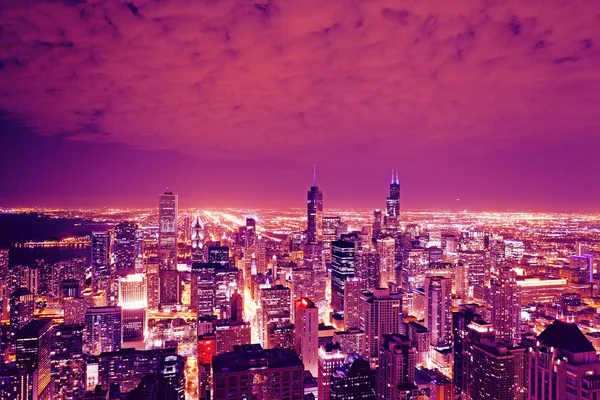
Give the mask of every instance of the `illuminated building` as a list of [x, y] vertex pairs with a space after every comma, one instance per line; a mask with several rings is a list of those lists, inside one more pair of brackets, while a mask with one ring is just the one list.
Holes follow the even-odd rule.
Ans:
[[455, 400], [454, 390], [454, 386], [451, 380], [437, 371], [424, 368], [420, 368], [416, 370], [415, 378], [415, 382], [418, 388], [424, 392], [429, 394], [428, 399], [441, 400]]
[[81, 298], [81, 282], [77, 280], [73, 279], [63, 280], [60, 284], [60, 290], [61, 298], [71, 297], [72, 298]]
[[98, 384], [102, 385], [103, 389], [108, 389], [111, 384], [118, 384], [122, 393], [127, 393], [133, 390], [138, 384], [143, 376], [154, 373], [157, 370], [162, 359], [166, 357], [175, 355], [175, 350], [171, 348], [155, 350], [138, 350], [131, 348], [126, 348], [116, 351], [101, 353], [98, 358], [99, 380]]
[[315, 173], [313, 185], [307, 193], [307, 244], [318, 244], [322, 242], [323, 238], [323, 195], [316, 184], [316, 175]]
[[302, 298], [295, 301], [295, 350], [304, 364], [305, 370], [310, 371], [313, 377], [317, 377], [318, 371], [318, 337], [319, 315], [318, 309], [312, 301], [307, 298]]
[[314, 290], [315, 271], [310, 268], [301, 267], [303, 268], [293, 268], [291, 273], [292, 279], [292, 292], [294, 300], [304, 297], [314, 295]]
[[505, 239], [504, 242], [505, 258], [507, 262], [512, 263], [519, 264], [523, 257], [525, 248], [523, 242], [519, 240], [511, 240]]
[[249, 322], [239, 322], [228, 320], [218, 320], [216, 323], [214, 332], [216, 347], [216, 353], [217, 355], [233, 351], [234, 346], [241, 345], [250, 344], [251, 340], [251, 327]]
[[355, 252], [355, 276], [356, 276], [362, 279], [364, 285], [363, 290], [368, 291], [372, 291], [380, 286], [380, 255], [372, 252]]
[[330, 387], [331, 377], [333, 373], [342, 366], [346, 358], [347, 354], [341, 351], [341, 346], [339, 344], [329, 343], [319, 347], [318, 354], [318, 400], [330, 400]]
[[385, 229], [388, 234], [395, 234], [398, 230], [399, 225], [400, 207], [400, 188], [398, 176], [397, 171], [395, 178], [392, 170], [392, 177], [390, 183], [390, 194], [386, 200], [386, 213], [384, 225], [385, 225]]
[[451, 343], [451, 309], [452, 305], [451, 290], [451, 280], [443, 277], [436, 276], [426, 277], [425, 288], [426, 309], [425, 314], [425, 326], [429, 329], [431, 336], [431, 344], [434, 346], [444, 346]]
[[191, 302], [190, 306], [192, 310], [196, 311], [198, 317], [213, 315], [215, 306], [215, 269], [218, 264], [213, 264], [198, 262], [193, 262], [191, 269]]
[[237, 346], [234, 352], [218, 355], [212, 359], [214, 400], [241, 399], [251, 393], [257, 393], [257, 399], [276, 399], [303, 400], [304, 396], [303, 375], [303, 365], [300, 359], [293, 351], [285, 349], [262, 349], [260, 345]]
[[38, 267], [34, 266], [28, 266], [20, 265], [12, 268], [11, 272], [13, 276], [15, 290], [19, 288], [26, 288], [35, 295], [38, 294], [39, 280], [39, 271]]
[[466, 266], [468, 270], [468, 283], [470, 287], [477, 286], [484, 286], [485, 284], [486, 273], [485, 268], [485, 253], [482, 251], [459, 251], [459, 262]]
[[270, 326], [268, 330], [268, 340], [267, 342], [268, 348], [284, 348], [292, 350], [296, 349], [295, 348], [295, 327], [292, 323], [288, 325], [280, 325], [282, 326], [274, 325]]
[[231, 295], [230, 304], [230, 319], [234, 321], [241, 322], [243, 321], [243, 310], [244, 312], [243, 296], [235, 289], [234, 293]]
[[229, 257], [229, 247], [225, 246], [208, 246], [207, 251], [207, 262], [211, 264], [219, 264], [223, 267], [229, 267], [230, 262]]
[[117, 272], [126, 273], [134, 272], [137, 254], [136, 247], [136, 240], [137, 226], [134, 222], [124, 221], [115, 226], [115, 242], [114, 246], [115, 250], [115, 266]]
[[521, 300], [515, 272], [509, 268], [503, 268], [500, 272], [500, 277], [492, 279], [490, 286], [491, 310], [491, 322], [494, 328], [497, 340], [501, 342], [506, 342], [516, 344], [520, 342], [521, 330]]
[[363, 282], [361, 278], [352, 277], [345, 280], [344, 291], [344, 327], [346, 330], [355, 329], [360, 327], [360, 297], [363, 291]]
[[392, 335], [384, 335], [382, 339], [379, 354], [379, 367], [376, 374], [376, 398], [381, 400], [394, 399], [403, 399], [408, 400], [414, 398], [417, 394], [417, 388], [414, 384], [415, 378], [416, 352], [409, 338], [398, 334]]
[[34, 308], [34, 295], [26, 288], [20, 288], [11, 294], [10, 299], [10, 326], [13, 333], [26, 326], [29, 322], [33, 320]]
[[323, 234], [322, 238], [325, 261], [329, 263], [332, 261], [331, 243], [338, 238], [337, 231], [338, 227], [342, 224], [340, 216], [323, 216]]
[[224, 314], [224, 317], [231, 318], [231, 296], [238, 288], [242, 288], [241, 281], [241, 271], [234, 267], [227, 264], [224, 266], [217, 266], [215, 269], [214, 299], [215, 303], [215, 308], [217, 312]]
[[262, 324], [262, 343], [269, 347], [268, 338], [268, 331], [272, 325], [279, 326], [286, 326], [291, 323], [290, 312], [290, 289], [281, 285], [277, 285], [270, 288], [261, 289], [261, 308], [262, 316], [261, 320]]
[[119, 279], [119, 305], [122, 310], [122, 315], [123, 341], [139, 340], [143, 339], [146, 328], [147, 288], [146, 280], [144, 274], [131, 274], [127, 276]]
[[417, 366], [425, 366], [429, 365], [430, 346], [431, 340], [429, 330], [424, 326], [414, 321], [404, 323], [406, 335], [410, 340], [416, 352], [416, 358], [415, 362]]
[[365, 331], [358, 329], [352, 329], [345, 331], [335, 331], [332, 339], [333, 343], [339, 343], [342, 351], [347, 354], [354, 353], [363, 354], [365, 347]]
[[78, 324], [76, 325], [60, 325], [56, 327], [52, 342], [52, 378], [54, 382], [54, 398], [60, 400], [74, 400], [81, 399], [85, 393], [86, 389], [86, 358], [83, 352], [83, 336], [85, 324]]
[[468, 278], [469, 272], [468, 274], [469, 269], [468, 265], [461, 264], [456, 265], [455, 272], [455, 281], [456, 295], [461, 299], [465, 300], [469, 299], [469, 283]]
[[373, 238], [376, 239], [382, 234], [383, 230], [383, 215], [381, 210], [377, 209], [374, 210], [373, 231]]
[[20, 393], [20, 383], [26, 383], [25, 379], [21, 379], [21, 377], [24, 373], [15, 368], [7, 369], [0, 370], [0, 399], [19, 399]]
[[20, 399], [27, 400], [38, 400], [51, 399], [54, 389], [54, 382], [51, 376], [51, 367], [53, 325], [52, 320], [47, 319], [33, 320], [19, 330], [15, 335], [16, 343], [16, 367], [21, 371], [20, 382]]
[[147, 291], [148, 301], [147, 299], [148, 308], [154, 310], [158, 309], [160, 300], [160, 289], [159, 268], [158, 264], [150, 263], [146, 265]]
[[196, 214], [193, 221], [191, 225], [192, 233], [191, 232], [192, 255], [192, 263], [200, 263], [204, 262], [204, 238], [205, 240], [204, 224], [202, 220], [198, 214]]
[[185, 400], [185, 394], [184, 358], [179, 355], [169, 355], [160, 358], [157, 375], [157, 399], [180, 400]]
[[396, 269], [395, 252], [395, 239], [391, 237], [386, 237], [377, 239], [376, 246], [377, 253], [380, 261], [379, 268], [379, 275], [380, 279], [379, 283], [379, 287], [388, 287], [389, 282], [396, 283], [395, 274]]
[[354, 276], [354, 264], [355, 244], [351, 242], [339, 240], [332, 243], [332, 255], [331, 278], [331, 306], [334, 311], [344, 311], [344, 288], [346, 279]]
[[95, 291], [103, 290], [108, 292], [110, 287], [111, 266], [110, 263], [111, 239], [110, 231], [97, 231], [92, 233], [92, 283]]
[[158, 257], [160, 270], [168, 269], [175, 270], [177, 265], [177, 239], [178, 231], [177, 227], [178, 205], [178, 196], [171, 192], [166, 190], [165, 194], [159, 195], [159, 222], [158, 245]]
[[179, 271], [172, 269], [164, 270], [159, 272], [160, 295], [159, 302], [160, 306], [171, 306], [181, 304], [181, 274]]
[[365, 348], [365, 352], [370, 364], [373, 369], [377, 368], [378, 364], [379, 349], [383, 336], [399, 333], [400, 324], [402, 313], [402, 294], [393, 292], [388, 289], [377, 289], [372, 292], [363, 293], [361, 296], [362, 307], [361, 324], [361, 328], [365, 333], [366, 337]]
[[567, 278], [558, 278], [524, 277], [518, 277], [516, 282], [520, 289], [521, 295], [521, 300], [522, 304], [527, 304], [535, 302], [550, 302], [554, 300], [554, 298], [568, 291]]
[[89, 307], [85, 315], [85, 321], [86, 329], [84, 339], [85, 348], [87, 353], [93, 355], [98, 355], [103, 352], [108, 352], [117, 351], [121, 348], [122, 340], [122, 311], [121, 307]]
[[356, 399], [375, 400], [374, 379], [374, 375], [369, 366], [369, 362], [355, 353], [348, 355], [343, 365], [332, 374], [330, 386], [330, 400], [349, 400]]
[[88, 304], [86, 300], [82, 298], [73, 298], [69, 297], [62, 300], [62, 306], [64, 314], [64, 324], [68, 325], [79, 324], [84, 323], [84, 317], [88, 307]]
[[460, 306], [458, 311], [452, 313], [453, 351], [453, 378], [455, 385], [454, 387], [457, 395], [461, 393], [463, 388], [469, 378], [467, 371], [468, 360], [470, 356], [469, 341], [467, 337], [468, 333], [468, 328], [472, 321], [482, 322], [481, 312], [484, 308], [475, 304], [466, 304]]
[[207, 399], [211, 389], [211, 368], [210, 364], [213, 356], [216, 356], [216, 349], [215, 336], [210, 334], [207, 334], [198, 336], [198, 373], [199, 399]]

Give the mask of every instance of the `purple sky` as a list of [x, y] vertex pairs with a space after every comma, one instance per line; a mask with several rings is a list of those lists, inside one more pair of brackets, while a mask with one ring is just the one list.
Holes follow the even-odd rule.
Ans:
[[403, 209], [598, 210], [600, 161], [600, 9], [592, 1], [321, 1], [117, 1], [22, 1], [0, 3], [0, 206], [37, 205], [70, 206], [155, 206], [157, 194], [167, 186], [180, 194], [182, 206], [217, 207], [303, 207], [315, 163], [327, 207], [383, 207], [391, 168], [400, 168]]

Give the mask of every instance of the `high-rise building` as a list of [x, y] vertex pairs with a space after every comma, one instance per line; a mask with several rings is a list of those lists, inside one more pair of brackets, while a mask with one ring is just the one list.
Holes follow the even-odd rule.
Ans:
[[460, 305], [458, 311], [452, 313], [453, 351], [453, 372], [454, 388], [457, 395], [461, 394], [462, 390], [469, 378], [467, 368], [468, 359], [470, 356], [470, 350], [468, 346], [469, 342], [467, 336], [469, 332], [468, 326], [475, 321], [482, 322], [483, 318], [480, 312], [484, 309], [476, 304]]
[[378, 367], [379, 348], [382, 342], [384, 335], [398, 334], [400, 331], [400, 326], [402, 319], [402, 296], [400, 293], [392, 292], [388, 289], [377, 289], [372, 292], [366, 292], [361, 295], [361, 328], [365, 333], [366, 337], [365, 346], [365, 354], [373, 370]]
[[185, 400], [185, 394], [184, 358], [179, 355], [169, 355], [161, 358], [158, 367], [156, 389], [157, 392], [156, 399], [181, 400]]
[[160, 294], [159, 301], [160, 306], [173, 306], [181, 303], [181, 272], [173, 269], [159, 271]]
[[144, 274], [131, 274], [127, 276], [119, 279], [119, 305], [122, 311], [123, 341], [134, 341], [143, 339], [146, 328], [147, 288], [146, 279]]
[[136, 242], [137, 226], [135, 223], [128, 221], [123, 221], [115, 226], [115, 261], [116, 271], [119, 273], [133, 273], [135, 269], [136, 257], [137, 259]]
[[398, 172], [396, 170], [396, 176], [394, 176], [394, 171], [392, 171], [392, 177], [390, 183], [390, 194], [386, 201], [386, 221], [385, 226], [388, 233], [395, 234], [398, 230], [399, 225], [400, 209], [400, 188], [398, 176]]
[[375, 252], [357, 252], [355, 255], [355, 276], [361, 278], [364, 286], [363, 289], [367, 291], [371, 291], [380, 287], [380, 255]]
[[380, 277], [379, 287], [388, 287], [390, 283], [396, 283], [396, 274], [395, 239], [391, 237], [386, 237], [377, 239], [376, 248], [380, 263], [379, 266], [379, 279]]
[[238, 322], [230, 320], [218, 320], [216, 323], [214, 333], [216, 346], [215, 349], [217, 355], [233, 351], [234, 346], [250, 344], [251, 342], [251, 327], [249, 322]]
[[365, 353], [365, 332], [360, 329], [351, 329], [344, 331], [335, 331], [332, 339], [333, 343], [337, 343], [341, 345], [341, 350], [346, 354], [354, 353], [363, 354]]
[[52, 341], [52, 378], [54, 382], [54, 398], [58, 400], [75, 400], [83, 398], [86, 390], [86, 358], [83, 352], [83, 333], [85, 328], [85, 324], [67, 325], [63, 325], [56, 326]]
[[11, 294], [10, 299], [10, 323], [11, 331], [14, 333], [25, 326], [31, 321], [33, 320], [34, 306], [34, 295], [26, 288], [20, 288]]
[[205, 240], [204, 223], [198, 214], [196, 214], [192, 222], [191, 227], [192, 232], [191, 233], [192, 255], [192, 263], [197, 262], [204, 262], [204, 238]]
[[190, 308], [196, 312], [198, 317], [214, 315], [215, 303], [215, 269], [219, 264], [214, 264], [199, 262], [193, 262], [191, 268], [191, 295]]
[[429, 365], [430, 347], [431, 340], [429, 330], [424, 326], [414, 321], [407, 322], [409, 323], [404, 323], [406, 335], [409, 339], [416, 352], [416, 365], [419, 366], [425, 367]]
[[159, 197], [159, 224], [158, 247], [158, 256], [160, 269], [170, 269], [175, 270], [177, 266], [177, 244], [178, 226], [177, 222], [178, 212], [178, 196], [171, 191], [167, 191]]
[[97, 231], [92, 233], [92, 243], [91, 247], [92, 257], [92, 262], [91, 266], [92, 272], [92, 282], [94, 290], [105, 290], [107, 293], [110, 287], [111, 269], [110, 259], [111, 245], [111, 236], [109, 231]]
[[600, 398], [600, 365], [594, 347], [580, 330], [576, 324], [555, 320], [538, 337], [529, 360], [530, 369], [528, 399], [536, 400], [555, 399], [587, 399]]
[[291, 323], [290, 310], [290, 304], [291, 300], [289, 288], [280, 285], [276, 285], [270, 288], [265, 288], [261, 290], [261, 308], [262, 318], [258, 319], [261, 322], [262, 342], [266, 347], [270, 347], [268, 340], [268, 333], [271, 326], [286, 326]]
[[239, 346], [232, 352], [215, 356], [212, 360], [213, 380], [213, 391], [215, 400], [240, 399], [247, 397], [252, 393], [257, 400], [276, 399], [302, 400], [304, 396], [303, 375], [303, 365], [300, 359], [292, 350], [284, 349], [262, 349], [260, 345]]
[[377, 239], [383, 232], [383, 214], [381, 210], [379, 209], [375, 209], [374, 212], [373, 233], [373, 239]]
[[375, 380], [374, 374], [369, 366], [369, 362], [355, 353], [348, 355], [343, 365], [332, 374], [330, 386], [330, 400], [351, 400], [355, 399], [374, 400], [375, 396], [374, 384]]
[[363, 287], [364, 285], [362, 279], [355, 277], [346, 279], [344, 287], [344, 327], [347, 330], [360, 328], [360, 297], [363, 291]]
[[379, 352], [379, 368], [377, 369], [376, 390], [376, 398], [381, 400], [394, 399], [398, 399], [407, 400], [415, 398], [418, 393], [418, 389], [414, 383], [415, 379], [416, 352], [409, 338], [402, 335], [396, 334], [394, 335], [384, 335]]
[[347, 355], [342, 351], [339, 343], [328, 343], [319, 347], [318, 358], [318, 400], [330, 400], [330, 386], [332, 374], [338, 369], [342, 367]]
[[53, 333], [52, 331], [53, 325], [52, 320], [48, 319], [35, 320], [30, 322], [18, 331], [15, 336], [16, 342], [16, 367], [21, 371], [20, 382], [20, 399], [26, 400], [43, 399], [51, 399], [54, 391], [54, 382], [51, 375], [52, 337]]
[[319, 310], [311, 300], [307, 298], [302, 298], [295, 301], [295, 350], [304, 364], [305, 370], [310, 371], [313, 377], [318, 377], [318, 340]]
[[117, 351], [121, 348], [123, 335], [122, 328], [122, 311], [121, 307], [91, 307], [86, 311], [85, 318], [85, 322], [86, 328], [84, 338], [84, 343], [87, 354], [98, 355], [103, 352], [108, 352]]
[[434, 346], [445, 346], [451, 344], [451, 324], [452, 300], [451, 296], [452, 282], [450, 279], [439, 276], [426, 277], [425, 288], [426, 309], [425, 314], [425, 323], [431, 334], [431, 344]]
[[498, 278], [492, 278], [490, 285], [491, 315], [491, 322], [494, 328], [497, 341], [518, 344], [521, 339], [521, 305], [520, 290], [516, 281], [516, 273], [510, 268], [506, 267], [501, 270]]
[[338, 238], [338, 229], [342, 224], [340, 216], [323, 216], [323, 246], [325, 261], [329, 263], [332, 261], [331, 243]]
[[208, 246], [207, 251], [207, 262], [211, 264], [219, 264], [223, 267], [229, 267], [230, 262], [229, 255], [229, 247], [225, 246]]
[[317, 244], [322, 242], [323, 228], [323, 195], [316, 183], [316, 173], [313, 184], [307, 194], [307, 216], [308, 220], [307, 227], [307, 244]]
[[344, 311], [344, 288], [346, 280], [354, 276], [355, 270], [355, 245], [353, 242], [340, 240], [332, 243], [332, 256], [331, 279], [331, 306], [334, 311]]

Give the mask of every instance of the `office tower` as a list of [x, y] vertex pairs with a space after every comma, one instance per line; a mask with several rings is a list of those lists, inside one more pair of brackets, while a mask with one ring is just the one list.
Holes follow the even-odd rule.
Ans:
[[337, 231], [342, 224], [340, 216], [323, 216], [323, 246], [325, 261], [329, 264], [332, 260], [331, 243], [338, 238]]
[[494, 328], [497, 341], [518, 344], [521, 339], [521, 305], [520, 290], [516, 281], [516, 274], [512, 269], [505, 267], [500, 272], [500, 277], [491, 279], [490, 288], [491, 310], [491, 322]]
[[92, 262], [91, 266], [92, 272], [92, 283], [95, 291], [101, 290], [108, 291], [110, 286], [111, 268], [110, 261], [111, 241], [110, 232], [106, 231], [97, 231], [92, 233], [92, 246], [91, 250], [92, 254]]
[[134, 273], [135, 265], [137, 255], [136, 246], [136, 240], [137, 226], [135, 223], [128, 221], [123, 221], [115, 226], [115, 264], [117, 272], [126, 273]]
[[159, 363], [157, 377], [157, 399], [174, 400], [185, 400], [185, 394], [184, 358], [179, 355], [170, 355], [168, 356], [162, 357]]
[[64, 313], [64, 324], [66, 325], [83, 324], [85, 319], [84, 318], [86, 312], [89, 305], [87, 299], [82, 298], [65, 297], [62, 301], [62, 305]]
[[327, 344], [319, 347], [318, 356], [318, 400], [330, 400], [330, 391], [331, 375], [338, 369], [342, 367], [347, 355], [343, 352], [339, 343], [327, 343]]
[[461, 394], [463, 388], [469, 378], [467, 374], [467, 365], [470, 355], [470, 351], [468, 347], [468, 328], [471, 323], [475, 321], [480, 322], [484, 321], [480, 313], [484, 308], [474, 304], [460, 305], [458, 311], [452, 313], [453, 350], [453, 374], [454, 386], [456, 394]]
[[399, 334], [402, 317], [402, 296], [400, 293], [392, 292], [388, 289], [377, 289], [372, 292], [366, 292], [361, 295], [361, 328], [365, 333], [366, 337], [365, 346], [365, 354], [373, 370], [378, 367], [379, 346], [382, 342], [383, 335]]
[[315, 271], [311, 268], [299, 267], [301, 268], [293, 268], [291, 272], [292, 290], [293, 299], [295, 300], [304, 297], [314, 296], [315, 286]]
[[204, 224], [199, 214], [196, 214], [192, 222], [191, 227], [192, 231], [191, 233], [192, 255], [192, 263], [197, 262], [204, 262], [204, 241], [205, 237]]
[[363, 280], [363, 290], [370, 291], [380, 287], [380, 255], [374, 252], [357, 252], [355, 255], [355, 275]]
[[396, 246], [394, 237], [386, 237], [377, 239], [376, 246], [376, 250], [380, 260], [379, 269], [379, 276], [380, 278], [379, 287], [388, 287], [389, 283], [397, 283], [395, 278], [396, 266], [395, 248]]
[[262, 336], [261, 340], [265, 347], [270, 347], [268, 340], [268, 332], [271, 326], [286, 326], [291, 323], [290, 312], [290, 292], [289, 288], [279, 285], [275, 285], [274, 287], [261, 289], [261, 308], [262, 318], [260, 318]]
[[245, 235], [245, 241], [246, 247], [250, 247], [254, 245], [256, 241], [257, 236], [256, 231], [256, 220], [253, 218], [246, 218]]
[[233, 351], [234, 346], [249, 344], [251, 343], [251, 327], [249, 322], [239, 322], [228, 320], [218, 320], [216, 323], [214, 332], [216, 347], [216, 355]]
[[318, 377], [318, 337], [319, 313], [318, 309], [310, 299], [307, 298], [297, 299], [295, 305], [295, 350], [304, 364], [305, 370], [310, 371], [313, 377]]
[[229, 267], [230, 262], [229, 255], [229, 247], [225, 246], [208, 246], [207, 253], [208, 253], [207, 262], [211, 264], [219, 264], [223, 267]]
[[556, 399], [587, 399], [600, 398], [600, 388], [598, 384], [600, 380], [600, 365], [594, 347], [580, 330], [576, 324], [563, 322], [557, 319], [540, 334], [530, 356], [529, 363], [531, 367], [529, 382], [528, 398], [533, 400]]
[[85, 318], [86, 329], [84, 338], [84, 342], [86, 353], [93, 355], [98, 355], [103, 352], [108, 352], [117, 351], [121, 348], [122, 340], [122, 311], [121, 307], [91, 307], [86, 311]]
[[383, 336], [379, 352], [379, 367], [376, 374], [376, 398], [381, 400], [394, 399], [414, 399], [417, 394], [418, 390], [414, 383], [415, 379], [416, 352], [409, 338], [398, 334]]
[[316, 184], [316, 175], [315, 173], [313, 185], [307, 193], [307, 216], [308, 220], [307, 225], [307, 244], [318, 244], [322, 242], [323, 228], [323, 195]]
[[300, 359], [292, 350], [284, 349], [262, 349], [260, 345], [237, 346], [233, 352], [215, 356], [212, 360], [213, 380], [213, 391], [215, 400], [242, 399], [250, 393], [254, 393], [257, 399], [279, 399], [300, 400], [304, 399], [303, 372], [303, 365]]
[[81, 282], [77, 280], [73, 279], [63, 280], [60, 284], [60, 298], [66, 298], [68, 297], [73, 298], [81, 298]]
[[360, 298], [363, 291], [363, 283], [362, 279], [355, 277], [346, 279], [344, 287], [344, 327], [346, 330], [355, 329], [360, 327]]
[[234, 321], [241, 322], [243, 321], [243, 316], [244, 308], [243, 297], [236, 288], [234, 292], [231, 296], [230, 303], [230, 319]]
[[137, 274], [131, 274], [125, 277], [119, 278], [119, 305], [122, 310], [123, 341], [134, 341], [143, 339], [146, 328], [147, 288], [145, 274]]
[[19, 288], [26, 288], [34, 294], [34, 295], [39, 294], [39, 268], [36, 266], [32, 266], [21, 265], [17, 266], [14, 266], [11, 271], [13, 282], [14, 291]]
[[292, 350], [296, 349], [295, 348], [295, 328], [294, 324], [290, 324], [286, 325], [271, 325], [268, 330], [268, 339], [267, 343], [269, 348], [284, 348]]
[[484, 286], [485, 284], [486, 271], [485, 270], [485, 255], [484, 251], [463, 251], [465, 250], [459, 252], [459, 263], [461, 263], [468, 268], [468, 284], [470, 287], [479, 286]]
[[177, 223], [178, 211], [178, 196], [171, 192], [166, 190], [165, 194], [159, 195], [159, 223], [158, 246], [158, 257], [160, 270], [168, 269], [175, 270], [177, 266], [177, 243], [178, 227]]
[[25, 326], [31, 321], [33, 320], [34, 306], [34, 295], [26, 288], [20, 288], [11, 294], [10, 299], [10, 323], [11, 331], [14, 333]]
[[216, 349], [215, 336], [208, 334], [198, 336], [198, 356], [197, 360], [198, 364], [198, 383], [199, 399], [210, 399], [211, 383], [212, 376], [211, 371], [211, 364], [212, 357], [216, 355]]
[[231, 296], [239, 287], [240, 291], [243, 287], [242, 272], [235, 267], [234, 267], [227, 264], [224, 266], [219, 265], [215, 266], [214, 291], [214, 304], [217, 311], [225, 314], [223, 318], [231, 318], [231, 313], [230, 307], [231, 305]]
[[365, 350], [365, 332], [360, 329], [351, 329], [344, 331], [336, 331], [333, 333], [332, 342], [340, 344], [342, 350], [345, 354], [356, 353], [360, 354], [364, 354]]
[[154, 310], [158, 309], [160, 300], [160, 289], [159, 268], [158, 264], [152, 263], [147, 263], [146, 266], [147, 292], [147, 300], [148, 308]]
[[215, 301], [215, 268], [217, 264], [213, 264], [198, 262], [193, 262], [191, 268], [191, 295], [190, 308], [196, 312], [198, 317], [214, 315]]
[[382, 235], [383, 231], [383, 215], [381, 210], [375, 208], [374, 212], [374, 216], [373, 229], [372, 227], [373, 233], [373, 239], [377, 239], [378, 238]]
[[334, 311], [344, 311], [344, 288], [346, 279], [354, 276], [354, 266], [355, 244], [352, 242], [339, 240], [332, 243], [332, 255], [331, 278], [331, 306]]
[[416, 352], [416, 365], [425, 367], [429, 365], [430, 345], [431, 342], [429, 330], [424, 326], [414, 321], [404, 323], [405, 329], [405, 334], [409, 339]]
[[431, 342], [432, 346], [445, 346], [451, 343], [451, 323], [452, 301], [451, 294], [452, 284], [451, 280], [440, 276], [426, 277], [425, 288], [426, 309], [425, 314], [425, 324], [431, 333]]
[[399, 227], [400, 205], [400, 188], [398, 174], [396, 171], [396, 175], [394, 178], [394, 171], [392, 171], [392, 177], [390, 183], [390, 194], [386, 201], [386, 220], [385, 227], [388, 233], [393, 234], [397, 232]]
[[122, 393], [128, 393], [134, 389], [145, 375], [153, 373], [157, 370], [162, 359], [168, 356], [175, 355], [175, 349], [171, 348], [151, 350], [137, 350], [133, 348], [125, 348], [117, 351], [103, 352], [98, 357], [98, 382], [104, 389], [108, 389], [111, 384], [118, 384]]
[[355, 399], [374, 400], [375, 396], [374, 372], [369, 368], [369, 362], [355, 353], [351, 353], [346, 359], [343, 365], [332, 374], [330, 386], [330, 400], [351, 400]]
[[0, 399], [19, 399], [20, 394], [20, 383], [27, 383], [21, 379], [22, 373], [16, 368], [12, 368], [8, 369], [0, 370]]
[[21, 371], [20, 382], [20, 399], [27, 400], [50, 399], [54, 391], [54, 383], [51, 376], [51, 365], [53, 325], [52, 320], [47, 319], [33, 320], [19, 330], [15, 335], [16, 343], [16, 367]]
[[180, 272], [174, 269], [169, 269], [167, 270], [163, 270], [159, 272], [160, 295], [159, 300], [160, 307], [169, 306], [174, 306], [181, 303], [181, 276]]
[[469, 300], [469, 285], [468, 280], [469, 270], [468, 266], [461, 263], [456, 266], [455, 271], [455, 282], [456, 294], [460, 299], [465, 300]]
[[86, 358], [83, 352], [83, 336], [85, 324], [69, 325], [63, 325], [56, 326], [52, 341], [52, 378], [54, 382], [54, 398], [58, 400], [75, 400], [83, 398], [86, 390]]

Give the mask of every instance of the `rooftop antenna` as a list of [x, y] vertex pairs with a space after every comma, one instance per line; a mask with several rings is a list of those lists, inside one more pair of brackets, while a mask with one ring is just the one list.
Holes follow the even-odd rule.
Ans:
[[316, 186], [316, 165], [313, 165], [313, 186], [317, 187]]
[[391, 180], [391, 184], [395, 183], [394, 182], [394, 169], [392, 169]]
[[399, 177], [398, 168], [396, 171], [396, 184], [399, 184]]

